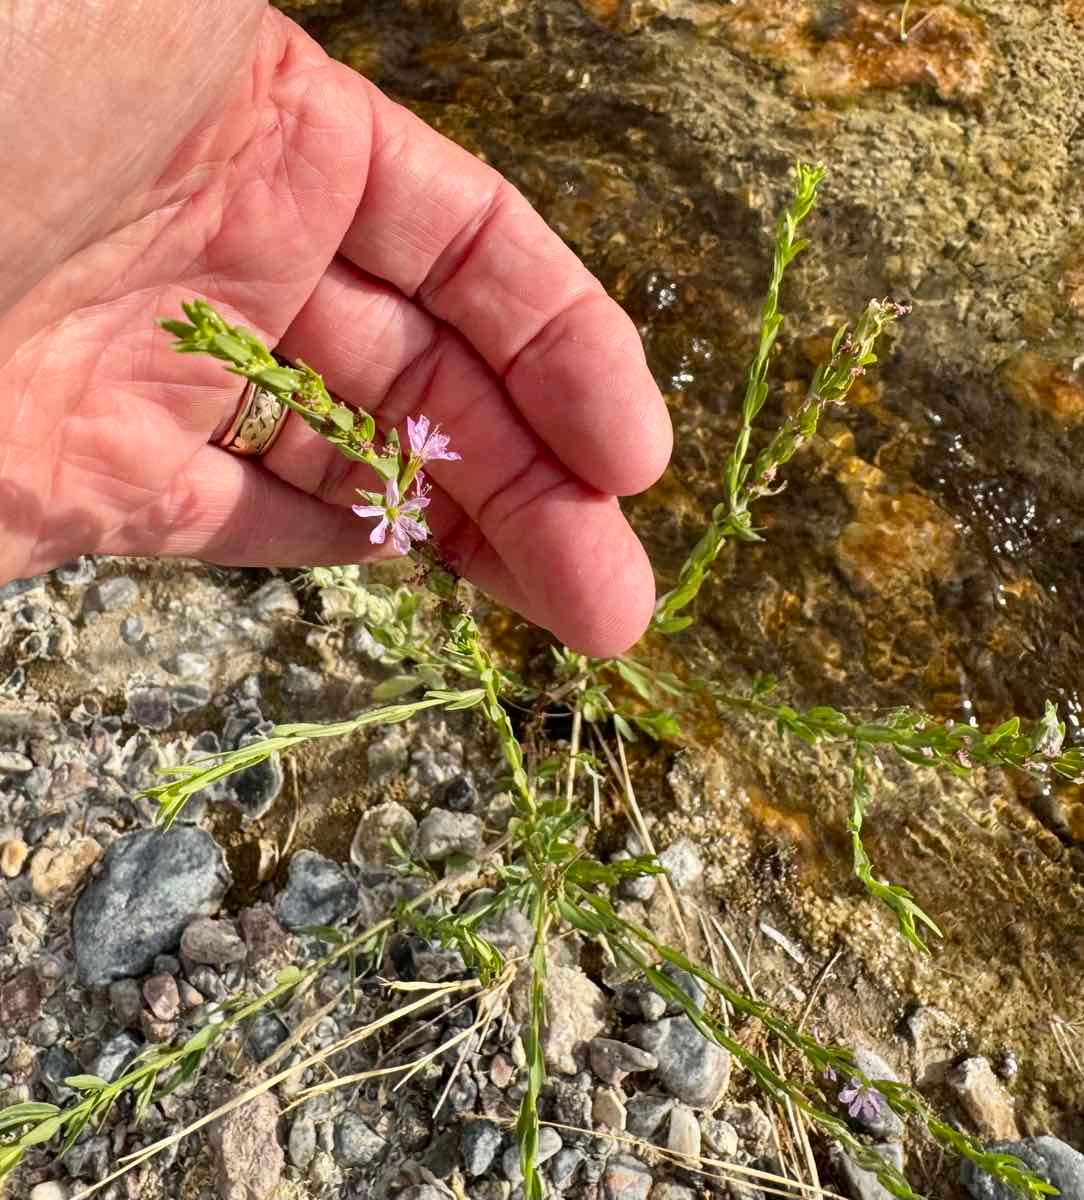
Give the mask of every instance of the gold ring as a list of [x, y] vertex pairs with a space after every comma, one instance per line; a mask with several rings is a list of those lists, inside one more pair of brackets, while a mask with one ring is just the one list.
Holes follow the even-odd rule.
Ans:
[[243, 456], [258, 456], [267, 453], [277, 439], [283, 428], [290, 410], [281, 400], [248, 380], [242, 393], [236, 414], [224, 433], [213, 443], [232, 453]]

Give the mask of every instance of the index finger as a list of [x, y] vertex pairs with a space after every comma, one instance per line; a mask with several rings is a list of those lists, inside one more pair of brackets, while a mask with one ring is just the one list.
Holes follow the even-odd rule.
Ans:
[[630, 494], [650, 486], [665, 469], [673, 445], [668, 412], [648, 368], [636, 327], [571, 251], [511, 185], [487, 165], [434, 131], [357, 75], [371, 112], [372, 148], [365, 190], [340, 252], [363, 271], [393, 284], [437, 317], [457, 328], [501, 379], [522, 416], [572, 472], [603, 493]]

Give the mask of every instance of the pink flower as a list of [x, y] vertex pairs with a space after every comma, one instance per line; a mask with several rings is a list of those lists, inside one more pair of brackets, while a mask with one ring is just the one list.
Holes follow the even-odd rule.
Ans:
[[392, 546], [400, 554], [407, 554], [413, 541], [424, 541], [428, 536], [428, 531], [424, 524], [417, 519], [430, 501], [425, 496], [415, 497], [401, 502], [397, 480], [389, 479], [386, 484], [384, 504], [353, 505], [353, 512], [361, 518], [380, 518], [370, 537], [372, 544], [383, 544], [390, 530]]
[[439, 424], [430, 429], [430, 421], [423, 414], [416, 421], [409, 417], [406, 422], [409, 442], [412, 454], [424, 463], [436, 460], [456, 461], [461, 459], [461, 455], [448, 449], [448, 436], [440, 431]]
[[852, 1078], [848, 1086], [839, 1091], [838, 1102], [847, 1106], [847, 1111], [851, 1117], [869, 1122], [874, 1120], [881, 1114], [882, 1096], [875, 1088], [863, 1086], [858, 1079]]

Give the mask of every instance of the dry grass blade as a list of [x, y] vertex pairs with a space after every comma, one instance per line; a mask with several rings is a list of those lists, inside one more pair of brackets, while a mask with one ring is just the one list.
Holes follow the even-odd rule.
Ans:
[[[144, 1163], [190, 1136], [313, 1066], [321, 1065], [330, 1057], [372, 1036], [381, 1029], [424, 1008], [436, 999], [472, 986], [481, 989], [479, 980], [433, 985], [431, 992], [348, 1034], [332, 1046], [321, 1050], [293, 1065], [248, 1088], [181, 1129], [121, 1159], [121, 1166], [105, 1178], [80, 1192], [72, 1200], [82, 1200], [93, 1195]], [[367, 1077], [396, 1074], [408, 1069], [412, 1064], [373, 1070]]]

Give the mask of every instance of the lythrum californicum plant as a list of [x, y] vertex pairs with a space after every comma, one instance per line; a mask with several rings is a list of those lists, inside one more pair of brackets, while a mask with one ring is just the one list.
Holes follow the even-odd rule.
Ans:
[[[405, 449], [394, 430], [379, 439], [372, 416], [337, 403], [311, 366], [281, 364], [249, 331], [229, 325], [204, 301], [184, 305], [186, 321], [162, 320], [180, 352], [210, 354], [280, 398], [345, 456], [371, 466], [381, 487], [361, 495], [355, 513], [372, 524], [371, 540], [417, 558], [443, 633], [436, 638], [417, 621], [421, 591], [364, 584], [352, 567], [313, 570], [314, 583], [337, 591], [367, 626], [381, 660], [398, 672], [375, 690], [373, 706], [346, 722], [281, 725], [261, 741], [166, 770], [164, 782], [150, 790], [163, 825], [175, 820], [191, 796], [218, 780], [315, 738], [346, 738], [365, 727], [409, 720], [424, 709], [476, 709], [493, 730], [506, 764], [515, 813], [506, 835], [474, 865], [485, 899], [453, 911], [441, 903], [441, 880], [391, 918], [348, 939], [332, 930], [332, 951], [304, 970], [287, 968], [271, 990], [228, 1006], [221, 1018], [176, 1046], [150, 1046], [113, 1082], [82, 1075], [66, 1081], [78, 1095], [64, 1107], [26, 1103], [0, 1112], [0, 1176], [11, 1171], [30, 1147], [52, 1142], [60, 1154], [120, 1100], [131, 1105], [136, 1121], [147, 1105], [193, 1077], [225, 1031], [305, 988], [345, 955], [378, 966], [387, 934], [397, 925], [458, 948], [478, 978], [447, 985], [403, 985], [420, 990], [376, 1025], [402, 1019], [457, 990], [476, 1000], [481, 1015], [507, 990], [514, 971], [480, 931], [487, 919], [514, 905], [529, 916], [535, 937], [528, 959], [530, 1013], [526, 1028], [527, 1082], [516, 1126], [527, 1200], [540, 1200], [546, 1189], [535, 1164], [539, 1141], [548, 943], [571, 929], [600, 945], [610, 959], [635, 969], [706, 1036], [728, 1050], [784, 1112], [803, 1115], [901, 1200], [921, 1200], [902, 1173], [855, 1135], [842, 1116], [890, 1109], [951, 1153], [963, 1156], [1025, 1197], [1054, 1191], [1010, 1155], [991, 1152], [937, 1116], [919, 1093], [904, 1084], [865, 1077], [844, 1048], [824, 1044], [777, 1011], [619, 913], [611, 894], [625, 879], [663, 871], [653, 853], [605, 864], [593, 855], [575, 784], [577, 772], [597, 784], [607, 765], [634, 805], [623, 745], [639, 736], [680, 739], [682, 714], [697, 704], [764, 717], [785, 736], [839, 745], [852, 764], [851, 840], [854, 872], [874, 898], [894, 910], [903, 936], [921, 952], [938, 928], [905, 888], [879, 879], [862, 843], [862, 828], [870, 802], [867, 765], [876, 753], [895, 753], [914, 766], [965, 774], [985, 763], [1084, 781], [1084, 755], [1063, 747], [1064, 728], [1052, 706], [1029, 728], [1015, 718], [992, 730], [942, 722], [907, 708], [870, 720], [822, 706], [801, 713], [775, 697], [773, 681], [757, 679], [743, 685], [667, 675], [629, 656], [595, 662], [565, 649], [555, 650], [562, 697], [573, 707], [573, 736], [562, 760], [529, 761], [508, 714], [507, 702], [531, 703], [531, 690], [498, 670], [450, 574], [433, 553], [425, 521], [427, 460], [454, 459], [454, 430], [442, 433], [421, 416], [407, 422]], [[782, 487], [781, 471], [815, 432], [826, 408], [844, 403], [854, 380], [875, 362], [878, 340], [907, 310], [888, 300], [873, 300], [851, 325], [839, 328], [802, 401], [769, 437], [757, 436], [756, 423], [768, 394], [768, 368], [781, 325], [780, 290], [786, 268], [805, 247], [799, 228], [816, 203], [822, 169], [798, 164], [793, 197], [777, 223], [769, 286], [743, 401], [738, 438], [719, 480], [719, 497], [676, 579], [657, 601], [654, 636], [673, 637], [695, 620], [695, 600], [726, 544], [758, 540], [756, 509]], [[230, 1109], [374, 1032], [372, 1025], [272, 1076], [204, 1118], [117, 1164], [119, 1176]], [[736, 1021], [757, 1022], [806, 1066], [790, 1074], [734, 1030]], [[661, 968], [670, 965], [696, 977], [712, 1000], [701, 1009]], [[448, 1053], [475, 1033], [474, 1025], [421, 1060]], [[363, 1079], [352, 1075], [302, 1092], [302, 1097]], [[585, 727], [592, 730], [603, 758], [583, 750]]]

